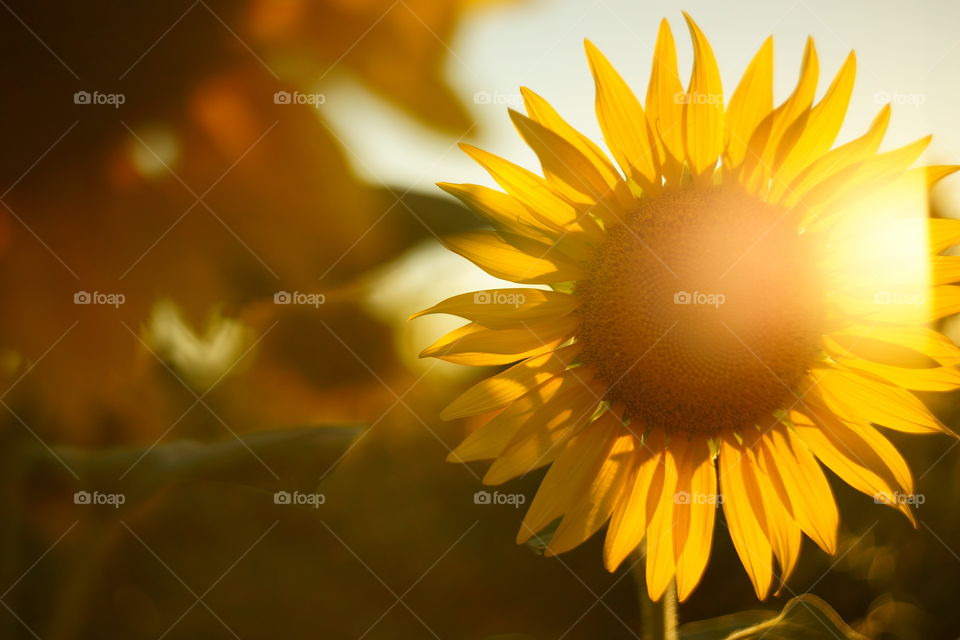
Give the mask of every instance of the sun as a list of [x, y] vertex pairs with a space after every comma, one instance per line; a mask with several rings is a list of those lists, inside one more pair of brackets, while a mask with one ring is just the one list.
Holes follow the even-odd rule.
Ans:
[[522, 89], [527, 115], [510, 111], [514, 126], [540, 159], [542, 176], [466, 144], [462, 148], [487, 170], [504, 191], [466, 184], [439, 184], [470, 207], [493, 228], [449, 237], [443, 243], [492, 275], [532, 287], [465, 293], [417, 314], [452, 313], [469, 321], [421, 353], [468, 366], [511, 365], [463, 393], [442, 414], [446, 420], [473, 416], [480, 425], [449, 457], [454, 461], [493, 460], [483, 482], [496, 485], [550, 464], [517, 538], [523, 542], [560, 520], [546, 551], [556, 555], [577, 546], [607, 524], [603, 561], [612, 572], [644, 541], [648, 593], [657, 600], [674, 579], [681, 601], [694, 590], [707, 564], [719, 505], [732, 540], [760, 600], [787, 581], [798, 557], [803, 533], [830, 554], [836, 551], [838, 511], [821, 464], [853, 487], [910, 517], [913, 482], [907, 463], [876, 426], [911, 433], [951, 433], [912, 392], [960, 388], [960, 349], [928, 325], [960, 309], [960, 257], [939, 255], [960, 240], [960, 221], [928, 218], [927, 195], [932, 185], [960, 166], [913, 167], [930, 138], [879, 153], [891, 112], [885, 105], [863, 136], [835, 145], [852, 94], [856, 64], [852, 52], [818, 101], [819, 64], [813, 40], [808, 42], [798, 83], [784, 103], [773, 106], [773, 39], [766, 39], [729, 99], [725, 99], [715, 56], [704, 34], [685, 13], [694, 48], [693, 70], [685, 89], [679, 79], [673, 34], [665, 19], [660, 26], [646, 100], [642, 103], [589, 40], [585, 48], [596, 86], [596, 112], [612, 160], [533, 91]]

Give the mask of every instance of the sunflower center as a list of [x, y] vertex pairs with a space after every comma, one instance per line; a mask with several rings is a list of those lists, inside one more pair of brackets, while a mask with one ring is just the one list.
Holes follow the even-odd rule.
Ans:
[[792, 405], [795, 389], [819, 351], [822, 331], [822, 290], [815, 272], [812, 250], [806, 236], [798, 234], [785, 211], [730, 187], [686, 188], [641, 201], [622, 223], [612, 227], [587, 276], [575, 290], [581, 298], [581, 339], [584, 346], [584, 361], [594, 365], [609, 389], [607, 399], [624, 403], [627, 415], [672, 432], [711, 433], [770, 422], [772, 412]]

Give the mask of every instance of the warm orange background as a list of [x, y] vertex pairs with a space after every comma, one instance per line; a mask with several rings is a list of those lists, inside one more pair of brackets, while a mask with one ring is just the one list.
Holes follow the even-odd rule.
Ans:
[[[638, 88], [643, 86], [658, 19], [679, 19], [679, 7], [622, 2], [485, 2], [466, 0], [279, 0], [69, 3], [55, 9], [10, 0], [0, 9], [4, 148], [0, 161], [0, 452], [0, 602], [0, 637], [85, 638], [481, 638], [510, 632], [538, 638], [633, 638], [638, 614], [631, 577], [602, 570], [597, 540], [557, 560], [512, 543], [523, 510], [473, 503], [482, 468], [446, 464], [443, 459], [471, 425], [439, 422], [438, 411], [478, 373], [416, 361], [415, 352], [441, 333], [443, 321], [406, 322], [408, 314], [455, 292], [481, 287], [489, 280], [440, 248], [435, 236], [480, 223], [430, 186], [437, 180], [488, 182], [454, 150], [466, 138], [524, 160], [505, 112], [519, 100], [517, 85], [526, 83], [556, 102], [572, 121], [594, 135], [591, 88], [579, 40], [593, 37]], [[766, 34], [777, 34], [782, 87], [794, 76], [805, 34], [817, 36], [826, 69], [836, 68], [848, 48], [857, 48], [862, 69], [848, 131], [860, 130], [876, 110], [878, 94], [900, 96], [890, 145], [933, 131], [932, 160], [960, 159], [957, 7], [821, 2], [776, 8], [761, 2], [687, 4], [713, 42], [729, 87]], [[893, 436], [927, 498], [917, 511], [920, 528], [836, 482], [842, 515], [839, 561], [808, 544], [789, 589], [818, 593], [859, 630], [874, 638], [949, 638], [960, 626], [960, 464], [943, 439]], [[679, 612], [685, 622], [759, 606], [721, 525], [705, 581]], [[121, 490], [129, 499], [121, 509], [73, 504], [75, 490]], [[296, 489], [326, 496], [318, 509], [273, 503], [274, 491]], [[121, 306], [74, 304], [77, 291], [124, 295]], [[123, 105], [74, 103], [77, 91], [124, 95]], [[274, 304], [283, 291], [324, 296], [319, 306]], [[943, 214], [959, 211], [956, 185], [946, 185], [934, 200]], [[939, 398], [934, 405], [948, 425], [960, 425], [955, 399]], [[277, 104], [275, 92], [313, 96], [318, 104]], [[503, 489], [534, 497], [538, 473]], [[778, 609], [793, 594], [786, 592], [763, 606]]]

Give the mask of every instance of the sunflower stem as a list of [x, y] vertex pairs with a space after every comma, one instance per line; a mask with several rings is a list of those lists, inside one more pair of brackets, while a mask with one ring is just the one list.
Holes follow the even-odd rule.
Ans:
[[645, 544], [641, 544], [635, 552], [631, 565], [631, 570], [638, 594], [641, 622], [641, 640], [678, 640], [677, 625], [677, 601], [675, 584], [672, 580], [659, 601], [652, 601], [647, 590], [645, 563], [646, 552]]

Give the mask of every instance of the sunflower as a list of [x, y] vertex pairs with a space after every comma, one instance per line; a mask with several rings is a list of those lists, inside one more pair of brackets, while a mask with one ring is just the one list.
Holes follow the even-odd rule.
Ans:
[[681, 601], [696, 587], [708, 562], [718, 507], [759, 600], [790, 578], [804, 533], [828, 554], [837, 552], [838, 511], [821, 463], [854, 488], [912, 518], [913, 481], [907, 463], [877, 426], [908, 433], [952, 434], [913, 392], [952, 391], [960, 386], [960, 349], [928, 324], [960, 310], [960, 256], [939, 255], [960, 240], [960, 221], [928, 218], [927, 195], [932, 185], [960, 166], [912, 167], [930, 138], [878, 153], [891, 113], [886, 104], [862, 136], [834, 146], [852, 93], [856, 61], [852, 51], [818, 102], [818, 59], [813, 41], [808, 40], [797, 86], [781, 105], [773, 107], [773, 39], [764, 41], [729, 100], [724, 99], [715, 55], [700, 28], [684, 13], [695, 49], [692, 74], [685, 90], [679, 80], [674, 40], [667, 20], [660, 24], [649, 87], [643, 105], [603, 55], [587, 40], [586, 53], [595, 82], [597, 118], [615, 165], [600, 147], [568, 124], [543, 98], [523, 87], [526, 115], [510, 110], [513, 123], [540, 160], [543, 177], [468, 144], [462, 148], [487, 170], [503, 191], [467, 184], [440, 183], [493, 227], [444, 239], [446, 246], [498, 278], [536, 287], [472, 292], [448, 299], [418, 314], [449, 313], [470, 321], [423, 351], [425, 355], [471, 366], [512, 365], [464, 392], [441, 415], [446, 419], [472, 417], [479, 425], [451, 455], [453, 461], [493, 460], [483, 483], [496, 485], [550, 464], [520, 529], [520, 543], [558, 523], [549, 539], [547, 554], [560, 554], [580, 544], [607, 523], [604, 564], [612, 572], [644, 541], [648, 594], [657, 601], [674, 578]]

